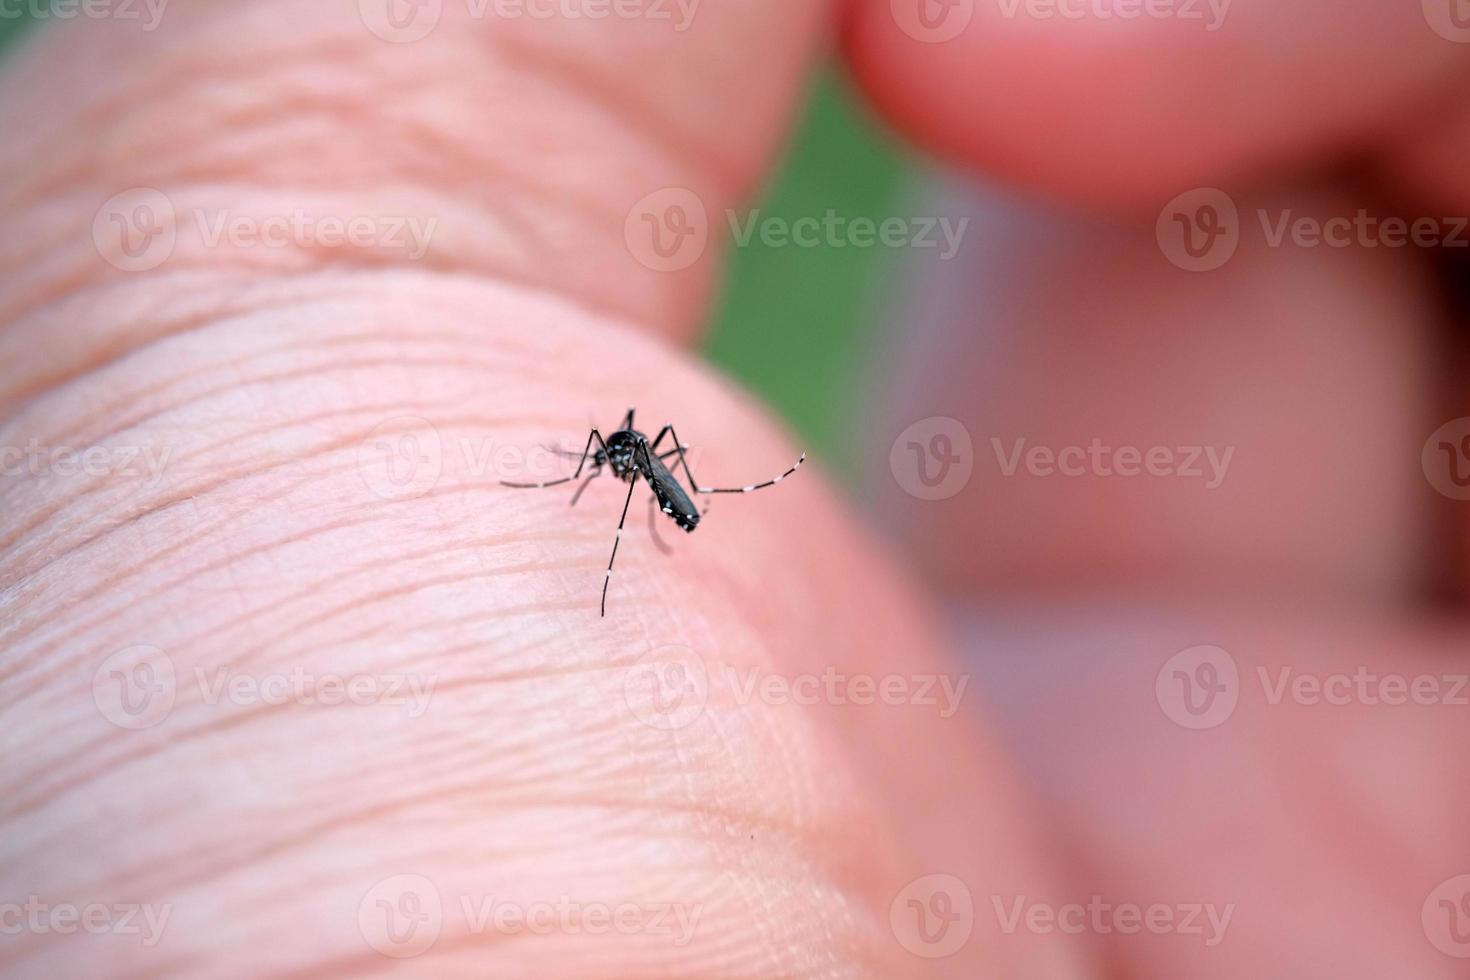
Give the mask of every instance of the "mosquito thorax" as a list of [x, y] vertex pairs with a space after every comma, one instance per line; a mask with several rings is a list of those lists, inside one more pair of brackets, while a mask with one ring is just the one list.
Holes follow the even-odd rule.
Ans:
[[647, 441], [643, 434], [634, 430], [625, 429], [613, 433], [606, 441], [607, 460], [617, 476], [624, 477], [638, 469], [635, 462], [638, 447]]

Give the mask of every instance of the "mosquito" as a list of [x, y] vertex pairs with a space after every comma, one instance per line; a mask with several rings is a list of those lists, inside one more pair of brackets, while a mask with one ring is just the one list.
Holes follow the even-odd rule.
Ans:
[[[607, 591], [634, 489], [640, 477], [649, 485], [662, 512], [686, 532], [694, 532], [702, 517], [690, 496], [665, 461], [675, 456], [695, 494], [745, 494], [773, 486], [793, 474], [806, 461], [805, 453], [784, 473], [762, 483], [732, 488], [704, 488], [699, 486], [688, 466], [685, 446], [671, 425], [665, 425], [652, 441], [634, 428], [634, 409], [630, 408], [617, 430], [605, 439], [597, 428], [592, 429], [574, 475], [569, 477], [540, 483], [517, 483], [501, 481], [502, 486], [521, 489], [543, 489], [579, 480], [590, 458], [593, 468], [571, 499], [574, 506], [589, 483], [607, 468], [619, 479], [630, 484], [617, 531], [602, 590], [601, 615], [605, 618]], [[659, 448], [666, 438], [672, 438], [674, 448], [660, 453]]]

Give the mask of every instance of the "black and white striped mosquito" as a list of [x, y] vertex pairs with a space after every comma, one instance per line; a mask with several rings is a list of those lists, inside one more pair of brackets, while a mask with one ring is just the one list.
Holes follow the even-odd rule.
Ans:
[[[571, 499], [574, 506], [590, 482], [608, 468], [616, 477], [630, 485], [605, 576], [602, 592], [601, 615], [605, 616], [607, 590], [634, 488], [639, 477], [648, 483], [661, 510], [686, 532], [693, 532], [700, 522], [702, 515], [664, 460], [676, 456], [695, 494], [748, 493], [775, 485], [794, 473], [806, 459], [805, 453], [784, 473], [766, 482], [735, 488], [701, 488], [691, 473], [685, 455], [688, 448], [680, 440], [672, 425], [665, 425], [651, 443], [643, 433], [634, 429], [634, 409], [630, 409], [617, 430], [605, 440], [596, 427], [592, 429], [576, 470], [572, 476], [546, 482], [525, 484], [501, 481], [504, 486], [523, 489], [539, 489], [561, 485], [580, 479], [590, 458], [593, 468]], [[667, 437], [672, 437], [674, 448], [659, 454], [659, 447]]]

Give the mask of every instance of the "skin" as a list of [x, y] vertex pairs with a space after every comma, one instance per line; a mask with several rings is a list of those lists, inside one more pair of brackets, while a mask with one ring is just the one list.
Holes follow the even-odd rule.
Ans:
[[[887, 6], [761, 0], [703, 8], [687, 33], [640, 21], [469, 21], [453, 3], [430, 38], [392, 45], [369, 34], [349, 4], [176, 2], [153, 34], [94, 20], [57, 26], [10, 63], [0, 115], [0, 445], [123, 443], [172, 453], [161, 478], [29, 474], [0, 483], [0, 894], [66, 902], [147, 902], [173, 909], [163, 941], [23, 932], [0, 945], [0, 970], [27, 975], [351, 975], [648, 977], [1454, 975], [1419, 929], [1419, 904], [1438, 881], [1465, 870], [1462, 712], [1246, 705], [1214, 733], [1181, 732], [1152, 703], [1152, 677], [1171, 652], [1204, 641], [1230, 648], [1242, 668], [1445, 670], [1464, 633], [1421, 610], [1426, 593], [1452, 591], [1434, 499], [1412, 468], [1427, 431], [1464, 408], [1432, 388], [1441, 312], [1424, 269], [1401, 253], [1242, 254], [1219, 279], [1159, 278], [1148, 230], [1160, 204], [1191, 185], [1251, 179], [1240, 199], [1332, 211], [1371, 194], [1423, 198], [1430, 214], [1466, 199], [1458, 49], [1374, 5], [1238, 5], [1220, 44], [1165, 44], [1167, 23], [1038, 23], [922, 46], [893, 28]], [[909, 421], [944, 403], [984, 434], [995, 420], [1050, 442], [1101, 433], [1147, 442], [1154, 419], [1215, 419], [1242, 459], [1223, 509], [1160, 486], [983, 484], [942, 506], [887, 501], [916, 550], [903, 558], [865, 534], [815, 467], [749, 500], [725, 499], [671, 560], [638, 545], [620, 551], [607, 621], [595, 619], [612, 500], [500, 489], [459, 447], [527, 447], [618, 418], [633, 403], [711, 450], [694, 463], [707, 485], [737, 485], [780, 472], [798, 452], [757, 409], [685, 352], [710, 299], [718, 248], [676, 273], [635, 262], [622, 236], [629, 209], [659, 187], [690, 188], [713, 214], [749, 199], [772, 162], [810, 63], [834, 23], [860, 83], [897, 129], [978, 172], [1022, 179], [1036, 195], [1111, 207], [1140, 233], [1060, 217], [1006, 297], [1004, 384], [973, 384], [996, 369], [960, 328], [917, 330], [877, 411]], [[438, 218], [433, 249], [419, 262], [331, 249], [208, 247], [187, 234], [158, 269], [128, 274], [101, 261], [89, 231], [102, 201], [137, 186], [164, 188], [180, 213], [411, 212]], [[1228, 941], [1207, 951], [1187, 936], [1003, 932], [988, 906], [992, 895], [1059, 904], [1096, 894], [1118, 901], [1236, 903]], [[950, 718], [922, 705], [778, 704], [740, 698], [729, 670], [793, 677], [831, 670], [878, 677], [984, 672], [984, 695]], [[263, 676], [300, 667], [318, 676], [410, 674], [435, 684], [428, 710], [209, 702], [195, 671]], [[534, 935], [467, 927], [460, 899], [683, 904], [701, 912], [692, 939], [565, 927]], [[977, 907], [974, 937], [945, 960], [912, 956], [889, 928], [889, 906], [912, 880], [936, 872], [969, 881]], [[143, 643], [163, 651], [184, 683], [168, 717], [138, 732], [112, 725], [94, 703], [93, 677], [109, 656]], [[413, 958], [386, 958], [364, 941], [358, 911], [377, 886], [405, 874], [430, 880], [448, 910], [438, 942]], [[673, 731], [647, 723], [625, 682], [646, 664], [688, 663], [690, 650], [712, 675], [703, 712]], [[408, 433], [446, 448], [437, 480], [394, 490], [373, 447]], [[1193, 383], [1167, 386], [1156, 364], [1086, 340], [1102, 323], [1135, 331], [1140, 349], [1168, 349]], [[965, 613], [959, 666], [905, 561]]]

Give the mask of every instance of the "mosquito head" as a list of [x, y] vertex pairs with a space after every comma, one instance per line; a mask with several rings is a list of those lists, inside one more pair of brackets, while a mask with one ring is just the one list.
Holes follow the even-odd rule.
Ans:
[[626, 479], [630, 478], [637, 472], [641, 452], [647, 441], [643, 435], [633, 430], [619, 430], [606, 439], [606, 461], [616, 476]]

